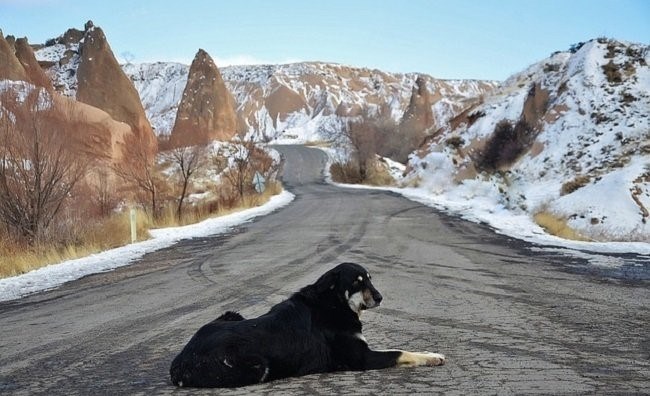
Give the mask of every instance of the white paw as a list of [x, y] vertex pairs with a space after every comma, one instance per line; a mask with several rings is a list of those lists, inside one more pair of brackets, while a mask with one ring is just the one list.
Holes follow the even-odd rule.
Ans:
[[427, 352], [423, 352], [422, 354], [425, 358], [425, 365], [428, 366], [437, 366], [444, 365], [445, 363], [446, 358], [443, 354]]
[[398, 366], [406, 367], [429, 366], [437, 366], [445, 364], [445, 356], [441, 354], [428, 352], [414, 352], [402, 351], [402, 352], [397, 361]]

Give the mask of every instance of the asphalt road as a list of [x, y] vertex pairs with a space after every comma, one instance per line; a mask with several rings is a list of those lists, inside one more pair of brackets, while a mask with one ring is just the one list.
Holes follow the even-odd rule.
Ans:
[[322, 182], [321, 171], [325, 159], [321, 151], [299, 147], [279, 147], [286, 157], [284, 181], [297, 198], [289, 206], [241, 227], [228, 235], [183, 241], [170, 248], [152, 253], [130, 266], [73, 281], [57, 289], [0, 305], [0, 394], [33, 395], [210, 394], [215, 392], [179, 389], [170, 385], [167, 372], [172, 359], [197, 329], [226, 310], [239, 310], [245, 316], [259, 315], [339, 262], [350, 260], [364, 264], [373, 276], [373, 282], [385, 297], [381, 307], [363, 314], [364, 333], [372, 347], [441, 352], [447, 356], [446, 366], [313, 375], [218, 393], [231, 394], [482, 394], [641, 394], [650, 391], [650, 280], [632, 280], [574, 269], [586, 265], [494, 233], [487, 227], [459, 220], [387, 192], [338, 188]]

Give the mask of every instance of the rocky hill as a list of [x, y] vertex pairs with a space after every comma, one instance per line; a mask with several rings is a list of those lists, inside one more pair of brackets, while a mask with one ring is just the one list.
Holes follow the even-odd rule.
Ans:
[[[193, 123], [210, 123], [209, 132], [198, 133], [214, 138], [227, 139], [235, 129], [255, 134], [261, 140], [301, 142], [337, 138], [346, 119], [364, 114], [386, 117], [429, 131], [434, 131], [446, 125], [450, 120], [477, 102], [497, 86], [496, 82], [468, 80], [439, 80], [423, 74], [400, 74], [319, 62], [307, 62], [283, 65], [232, 66], [219, 69], [208, 61], [210, 55], [199, 50], [201, 67], [196, 64], [192, 73], [189, 66], [176, 63], [126, 64], [121, 67], [135, 87], [143, 107], [156, 135], [167, 136]], [[104, 63], [117, 82], [123, 80], [115, 70], [112, 53], [105, 51], [90, 55], [92, 48], [109, 48], [101, 29], [90, 25], [83, 30], [71, 29], [57, 38], [37, 47], [36, 57], [51, 79], [56, 90], [63, 94], [95, 105], [114, 115], [114, 106], [88, 98], [87, 80], [93, 76], [103, 76], [103, 71], [89, 72], [90, 68]], [[111, 87], [98, 87], [98, 80], [93, 80], [94, 92], [111, 92]], [[237, 115], [234, 119], [229, 109], [233, 97]], [[128, 89], [123, 89], [128, 100], [134, 97]], [[188, 114], [193, 114], [191, 123], [187, 124]], [[128, 117], [113, 115], [124, 122]], [[222, 78], [227, 90], [220, 88]], [[212, 121], [205, 117], [208, 113], [212, 114]], [[178, 119], [179, 105], [183, 116]], [[194, 93], [183, 98], [184, 92]], [[188, 78], [189, 74], [197, 74], [195, 78]], [[107, 99], [105, 95], [99, 95], [99, 99]]]
[[503, 207], [514, 213], [523, 213], [535, 218], [539, 224], [549, 228], [555, 223], [565, 224], [575, 237], [590, 240], [650, 241], [650, 68], [650, 46], [605, 39], [599, 39], [575, 45], [568, 51], [558, 52], [510, 78], [492, 95], [484, 97], [482, 102], [465, 111], [433, 135], [417, 155], [411, 158], [410, 182], [419, 184], [434, 194], [461, 197], [468, 203], [480, 199], [493, 199], [494, 208]]
[[[97, 95], [110, 99], [105, 102], [92, 103], [88, 104], [59, 94], [53, 85], [51, 80], [38, 61], [32, 47], [25, 38], [16, 39], [11, 36], [4, 37], [0, 33], [0, 93], [9, 97], [25, 98], [35, 90], [41, 90], [40, 97], [43, 109], [54, 108], [59, 110], [48, 114], [54, 122], [68, 124], [68, 128], [77, 132], [69, 135], [71, 145], [88, 154], [92, 157], [108, 161], [120, 161], [124, 158], [125, 139], [146, 131], [148, 124], [135, 90], [129, 80], [125, 77], [116, 61], [114, 65], [126, 83], [131, 85], [136, 100], [131, 102], [136, 115], [139, 106], [141, 116], [138, 123], [130, 123], [116, 117], [117, 112], [109, 113], [107, 103], [120, 103], [114, 107], [124, 110], [128, 101], [121, 98], [110, 97], [102, 83], [81, 85], [90, 92], [97, 91]], [[72, 44], [77, 52], [86, 32], [76, 31], [78, 39]], [[155, 141], [149, 127], [149, 135], [146, 145], [155, 151]], [[82, 63], [82, 57], [75, 51], [77, 66]], [[87, 50], [87, 62], [92, 62], [93, 52]], [[55, 69], [62, 70], [62, 63], [56, 62]], [[96, 71], [89, 71], [89, 75], [102, 75]], [[103, 50], [111, 54], [109, 49], [105, 43]], [[92, 94], [89, 94], [87, 102], [92, 102]], [[9, 105], [13, 106], [20, 105], [20, 101]], [[97, 32], [106, 43], [100, 30]], [[73, 74], [78, 74], [76, 65]], [[101, 61], [102, 65], [110, 63], [106, 61]], [[64, 35], [58, 39], [64, 42]], [[48, 66], [52, 69], [53, 63]], [[107, 68], [103, 65], [102, 70]], [[119, 81], [115, 81], [119, 86]]]
[[[305, 62], [296, 64], [276, 65], [234, 66], [222, 68], [221, 73], [226, 84], [236, 101], [237, 111], [245, 130], [258, 134], [262, 140], [285, 140], [299, 142], [307, 140], [329, 139], [333, 135], [339, 133], [342, 120], [348, 117], [358, 116], [364, 111], [388, 116], [399, 122], [407, 110], [414, 94], [424, 95], [430, 106], [424, 110], [431, 113], [426, 119], [430, 125], [422, 125], [435, 130], [497, 86], [495, 82], [467, 80], [452, 81], [438, 80], [426, 75], [385, 73], [381, 71], [317, 62]], [[187, 82], [188, 66], [181, 64], [160, 62], [151, 64], [125, 65], [124, 70], [131, 78], [139, 92], [148, 115], [158, 134], [169, 134], [171, 130], [183, 89]], [[418, 77], [423, 85], [414, 91]], [[420, 113], [420, 108], [411, 111]]]

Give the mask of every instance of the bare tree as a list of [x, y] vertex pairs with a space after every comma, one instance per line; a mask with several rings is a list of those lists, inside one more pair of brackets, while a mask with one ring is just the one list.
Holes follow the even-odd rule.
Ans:
[[111, 182], [111, 179], [109, 171], [105, 166], [101, 166], [91, 171], [92, 176], [92, 180], [89, 185], [93, 203], [95, 204], [99, 212], [102, 217], [108, 216], [113, 208], [117, 205], [118, 201], [114, 186], [114, 182]]
[[181, 190], [178, 198], [177, 215], [180, 222], [182, 216], [182, 212], [183, 204], [188, 192], [188, 188], [190, 181], [196, 173], [198, 171], [204, 167], [206, 163], [206, 147], [198, 145], [196, 146], [175, 148], [169, 151], [167, 155], [170, 161], [175, 165], [177, 175], [178, 173]]
[[124, 180], [138, 197], [140, 193], [144, 193], [148, 197], [142, 202], [145, 210], [150, 211], [152, 218], [156, 218], [160, 215], [159, 204], [159, 190], [162, 183], [159, 173], [156, 168], [155, 159], [155, 153], [153, 153], [139, 135], [131, 135], [125, 141], [125, 148], [123, 160], [112, 167], [117, 176]]
[[74, 151], [74, 145], [70, 141], [71, 133], [81, 133], [78, 129], [83, 126], [83, 122], [71, 122], [65, 113], [71, 109], [54, 105], [50, 96], [40, 89], [32, 89], [31, 91], [18, 93], [10, 90], [3, 92], [0, 98], [0, 188], [0, 220], [9, 227], [14, 229], [31, 244], [39, 243], [63, 206], [64, 202], [72, 195], [74, 187], [85, 175], [88, 165], [87, 158]]
[[357, 163], [359, 169], [359, 173], [362, 180], [366, 180], [368, 175], [368, 169], [375, 157], [377, 150], [377, 129], [373, 123], [366, 121], [356, 121], [348, 124], [344, 131], [345, 136], [347, 137], [353, 150], [353, 156]]
[[244, 197], [247, 185], [247, 181], [252, 181], [253, 173], [251, 163], [251, 157], [256, 149], [255, 144], [252, 138], [248, 139], [240, 139], [236, 141], [234, 151], [229, 154], [230, 159], [228, 168], [222, 173], [227, 181], [238, 193], [241, 199]]

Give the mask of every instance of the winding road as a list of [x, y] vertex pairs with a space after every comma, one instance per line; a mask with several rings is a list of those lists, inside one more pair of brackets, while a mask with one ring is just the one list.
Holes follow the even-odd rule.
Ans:
[[299, 146], [278, 146], [286, 160], [283, 182], [297, 197], [292, 204], [222, 236], [192, 239], [147, 255], [130, 266], [70, 282], [57, 289], [0, 304], [0, 394], [29, 395], [211, 394], [215, 391], [178, 389], [169, 384], [168, 370], [171, 360], [199, 327], [227, 310], [238, 310], [246, 317], [259, 315], [339, 262], [350, 260], [366, 265], [384, 298], [382, 307], [363, 313], [364, 333], [372, 347], [441, 352], [447, 356], [446, 366], [313, 375], [220, 392], [224, 394], [463, 394], [642, 394], [650, 390], [650, 281], [574, 270], [585, 263], [497, 234], [487, 227], [451, 217], [386, 191], [341, 188], [324, 183], [322, 176], [325, 157], [321, 151]]

